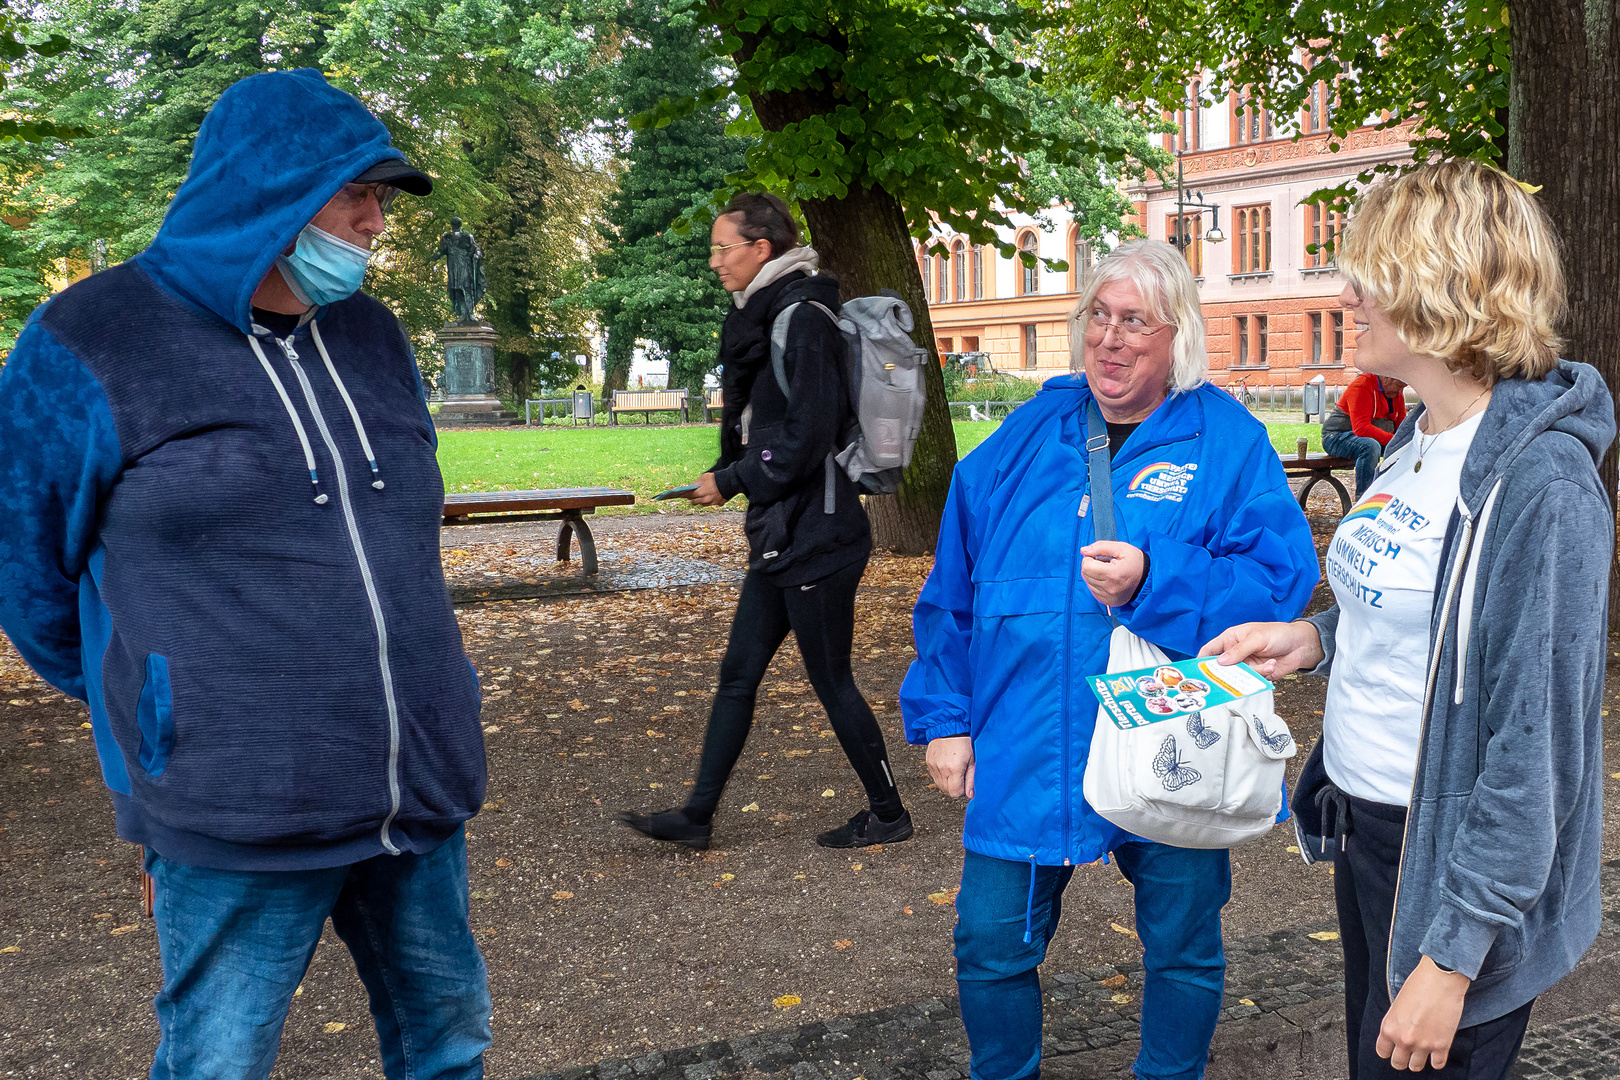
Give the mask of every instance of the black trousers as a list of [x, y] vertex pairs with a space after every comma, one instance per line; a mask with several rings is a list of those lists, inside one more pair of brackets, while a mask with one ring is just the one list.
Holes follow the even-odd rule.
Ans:
[[881, 820], [897, 819], [903, 809], [888, 761], [884, 737], [872, 711], [856, 685], [851, 668], [855, 595], [866, 565], [864, 559], [810, 584], [779, 587], [763, 572], [751, 570], [745, 578], [734, 618], [706, 733], [696, 784], [686, 808], [689, 818], [703, 825], [710, 820], [751, 730], [757, 691], [768, 667], [790, 629], [794, 632], [811, 685], [826, 711], [837, 738], [863, 784], [872, 809]]
[[[1408, 1070], [1397, 1070], [1375, 1052], [1380, 1026], [1390, 1006], [1386, 973], [1397, 876], [1407, 809], [1345, 796], [1350, 824], [1344, 850], [1335, 849], [1335, 896], [1345, 963], [1346, 1017], [1350, 1080], [1390, 1080], [1415, 1076]], [[1445, 1067], [1437, 1071], [1427, 1065], [1416, 1076], [1436, 1080], [1505, 1080], [1514, 1065], [1530, 1018], [1533, 1001], [1504, 1016], [1475, 1026], [1458, 1029]]]

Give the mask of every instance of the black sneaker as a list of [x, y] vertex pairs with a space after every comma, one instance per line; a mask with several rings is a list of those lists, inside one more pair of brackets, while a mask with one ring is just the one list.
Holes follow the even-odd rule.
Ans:
[[710, 845], [712, 826], [694, 824], [681, 809], [676, 808], [647, 815], [624, 811], [619, 816], [619, 820], [636, 831], [652, 839], [678, 844], [700, 851], [707, 850]]
[[886, 823], [879, 820], [869, 808], [856, 813], [844, 826], [822, 833], [816, 837], [816, 844], [828, 848], [855, 848], [903, 841], [913, 836], [913, 827], [909, 812], [904, 811], [898, 820]]

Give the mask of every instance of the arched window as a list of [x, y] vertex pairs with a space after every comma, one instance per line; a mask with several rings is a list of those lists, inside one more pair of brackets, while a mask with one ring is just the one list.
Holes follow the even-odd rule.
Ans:
[[975, 246], [971, 249], [972, 269], [972, 296], [975, 300], [984, 298], [984, 276], [985, 248], [981, 246]]
[[968, 282], [968, 262], [966, 245], [959, 239], [954, 245], [952, 259], [954, 282], [954, 296], [959, 301], [969, 299]]
[[1069, 284], [1071, 293], [1080, 291], [1086, 271], [1094, 264], [1094, 256], [1091, 242], [1084, 238], [1079, 225], [1075, 225], [1070, 228], [1069, 239]]
[[[1031, 266], [1021, 255], [1019, 261], [1021, 295], [1036, 295], [1039, 291], [1039, 263], [1035, 260]], [[1034, 231], [1030, 230], [1020, 234], [1018, 245], [1020, 252], [1034, 256], [1038, 251], [1038, 237]]]

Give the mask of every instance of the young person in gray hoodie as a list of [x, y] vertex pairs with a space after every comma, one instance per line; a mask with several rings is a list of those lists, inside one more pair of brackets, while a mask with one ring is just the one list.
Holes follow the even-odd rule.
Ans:
[[1601, 715], [1614, 518], [1597, 466], [1615, 434], [1614, 403], [1594, 367], [1557, 359], [1565, 292], [1555, 233], [1530, 194], [1504, 173], [1470, 161], [1421, 167], [1364, 195], [1340, 244], [1339, 267], [1350, 284], [1340, 298], [1360, 327], [1355, 361], [1359, 369], [1410, 383], [1425, 404], [1396, 431], [1368, 493], [1340, 522], [1326, 559], [1336, 605], [1309, 620], [1234, 626], [1204, 647], [1227, 664], [1246, 659], [1273, 678], [1301, 668], [1330, 675], [1322, 738], [1306, 765], [1293, 800], [1306, 861], [1332, 858], [1345, 966], [1351, 1080], [1428, 1070], [1441, 1078], [1500, 1080], [1513, 1068], [1535, 998], [1572, 970], [1599, 930], [1603, 766]]

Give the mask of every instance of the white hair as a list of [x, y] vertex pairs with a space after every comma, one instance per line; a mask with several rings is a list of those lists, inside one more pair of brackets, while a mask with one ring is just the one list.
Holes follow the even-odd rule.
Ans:
[[1104, 285], [1117, 281], [1128, 281], [1135, 285], [1147, 310], [1159, 320], [1174, 327], [1169, 388], [1176, 393], [1194, 389], [1205, 381], [1208, 369], [1204, 322], [1195, 279], [1183, 255], [1166, 242], [1142, 239], [1125, 243], [1102, 258], [1085, 276], [1081, 298], [1068, 319], [1072, 372], [1084, 371], [1084, 335], [1097, 294]]

